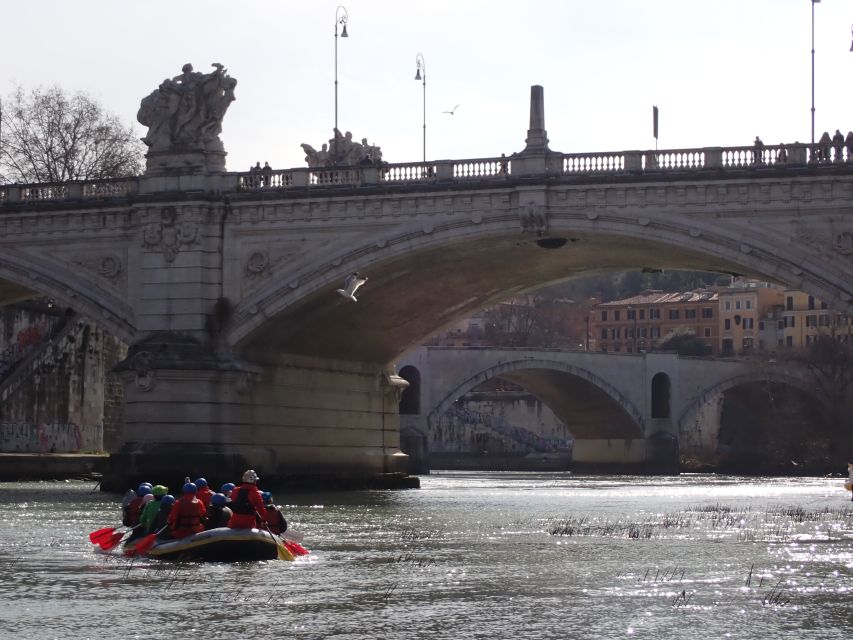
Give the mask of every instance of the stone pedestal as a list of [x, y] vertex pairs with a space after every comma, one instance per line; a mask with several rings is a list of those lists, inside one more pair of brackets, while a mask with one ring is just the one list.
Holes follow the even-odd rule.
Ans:
[[175, 490], [186, 477], [205, 476], [213, 487], [228, 481], [237, 482], [244, 469], [253, 468], [260, 474], [262, 487], [335, 488], [367, 486], [413, 486], [405, 477], [407, 457], [399, 450], [399, 391], [406, 385], [405, 381], [374, 366], [303, 358], [281, 358], [273, 365], [256, 367], [196, 357], [186, 347], [183, 357], [168, 358], [167, 351], [158, 352], [145, 345], [131, 354], [121, 373], [125, 386], [125, 414], [124, 445], [112, 458], [102, 486], [109, 490], [122, 490], [141, 481], [166, 483]]

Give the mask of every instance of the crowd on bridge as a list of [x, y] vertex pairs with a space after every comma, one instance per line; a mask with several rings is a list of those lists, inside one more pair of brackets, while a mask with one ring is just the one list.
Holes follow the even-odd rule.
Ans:
[[192, 482], [186, 477], [180, 498], [176, 499], [165, 485], [143, 482], [135, 489], [128, 489], [122, 502], [123, 524], [133, 529], [131, 540], [154, 533], [160, 540], [181, 539], [206, 530], [224, 527], [239, 529], [248, 528], [266, 528], [270, 533], [279, 535], [287, 531], [287, 523], [279, 507], [274, 504], [272, 493], [259, 490], [257, 484], [259, 478], [255, 470], [246, 470], [242, 476], [242, 481], [238, 486], [230, 482], [223, 484], [218, 492], [213, 492], [203, 476]]
[[[836, 163], [853, 162], [853, 131], [849, 131], [845, 138], [838, 128], [834, 135], [830, 136], [829, 132], [825, 131], [811, 149], [811, 162], [818, 163]], [[771, 159], [766, 156], [765, 145], [757, 135], [754, 142], [754, 163], [758, 165], [767, 163]], [[786, 163], [788, 159], [788, 150], [785, 144], [780, 144], [776, 150], [775, 163]]]

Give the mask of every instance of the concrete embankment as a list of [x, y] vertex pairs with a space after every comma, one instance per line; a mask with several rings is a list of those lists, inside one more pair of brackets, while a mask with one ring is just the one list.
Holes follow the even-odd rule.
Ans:
[[51, 454], [23, 453], [0, 453], [0, 480], [5, 481], [38, 480], [45, 480], [93, 477], [100, 474], [106, 464], [108, 454], [55, 453]]

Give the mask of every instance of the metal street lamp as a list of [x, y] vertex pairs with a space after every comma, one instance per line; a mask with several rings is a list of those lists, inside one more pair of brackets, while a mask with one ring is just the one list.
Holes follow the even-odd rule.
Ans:
[[822, 0], [811, 0], [812, 4], [811, 17], [811, 36], [812, 40], [811, 53], [811, 135], [812, 153], [814, 153], [815, 135], [815, 34], [815, 4]]
[[335, 75], [334, 81], [335, 91], [335, 128], [337, 131], [338, 125], [338, 24], [342, 25], [342, 30], [341, 37], [348, 38], [347, 28], [348, 14], [346, 8], [342, 5], [337, 7], [336, 12], [334, 38], [334, 43], [335, 65], [334, 69]]
[[426, 162], [426, 92], [426, 70], [424, 58], [422, 54], [418, 53], [416, 57], [416, 64], [417, 68], [416, 75], [414, 79], [423, 81], [423, 162]]
[[[850, 51], [853, 52], [853, 41], [851, 41], [851, 46]], [[853, 25], [851, 25], [851, 33], [853, 36]]]

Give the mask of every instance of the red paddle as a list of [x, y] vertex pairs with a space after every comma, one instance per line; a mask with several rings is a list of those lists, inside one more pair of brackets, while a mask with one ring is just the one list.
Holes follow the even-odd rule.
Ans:
[[157, 531], [147, 535], [134, 545], [134, 554], [139, 555], [145, 555], [155, 543], [157, 539], [157, 535], [166, 529], [168, 524]]
[[118, 527], [106, 527], [89, 533], [89, 537], [90, 541], [94, 544], [98, 544], [100, 540], [105, 538], [109, 536], [115, 532]]
[[295, 542], [284, 540], [282, 540], [282, 543], [293, 555], [298, 556], [306, 555], [310, 553], [306, 548], [299, 544]]
[[97, 543], [99, 547], [103, 550], [107, 551], [113, 548], [119, 544], [127, 532], [125, 531], [120, 531], [102, 539]]

